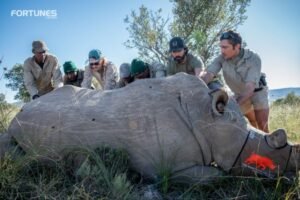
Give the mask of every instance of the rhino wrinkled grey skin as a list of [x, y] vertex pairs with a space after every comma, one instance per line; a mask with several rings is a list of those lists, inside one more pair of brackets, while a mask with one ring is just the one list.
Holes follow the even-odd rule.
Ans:
[[287, 137], [284, 130], [278, 130], [269, 135], [248, 126], [235, 101], [228, 97], [224, 91], [210, 91], [203, 81], [194, 76], [180, 73], [171, 77], [156, 79], [139, 80], [123, 88], [104, 92], [67, 86], [60, 88], [25, 105], [12, 122], [8, 131], [8, 137], [13, 137], [26, 153], [33, 153], [53, 157], [62, 157], [66, 149], [70, 149], [74, 147], [95, 148], [103, 144], [107, 144], [115, 148], [125, 148], [129, 154], [132, 167], [146, 177], [156, 177], [162, 167], [167, 167], [175, 178], [200, 181], [212, 177], [218, 176], [227, 172], [234, 174], [259, 174], [271, 177], [288, 174], [297, 175], [300, 163], [299, 156], [299, 145], [293, 145], [287, 142]]

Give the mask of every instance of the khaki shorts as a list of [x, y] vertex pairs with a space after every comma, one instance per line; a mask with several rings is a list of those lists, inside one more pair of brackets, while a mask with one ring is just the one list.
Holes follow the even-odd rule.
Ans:
[[266, 86], [263, 90], [256, 92], [254, 92], [254, 95], [242, 105], [240, 107], [242, 113], [245, 114], [254, 109], [254, 110], [258, 110], [267, 109], [269, 108], [268, 93], [268, 89]]

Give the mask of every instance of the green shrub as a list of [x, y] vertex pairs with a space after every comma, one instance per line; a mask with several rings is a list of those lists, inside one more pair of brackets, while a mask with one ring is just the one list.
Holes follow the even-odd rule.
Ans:
[[288, 139], [291, 141], [296, 142], [300, 142], [300, 97], [297, 96], [293, 93], [289, 93], [286, 98], [277, 100], [271, 105], [270, 110], [270, 123], [269, 123], [271, 131], [275, 130], [279, 128], [283, 128], [287, 131]]
[[16, 115], [19, 110], [16, 106], [10, 104], [4, 101], [3, 100], [2, 102], [0, 98], [0, 134], [6, 132], [9, 125], [14, 116]]
[[277, 99], [277, 100], [273, 102], [274, 107], [275, 106], [284, 105], [300, 105], [300, 96], [295, 95], [295, 94], [296, 93], [292, 92], [290, 93], [284, 98]]

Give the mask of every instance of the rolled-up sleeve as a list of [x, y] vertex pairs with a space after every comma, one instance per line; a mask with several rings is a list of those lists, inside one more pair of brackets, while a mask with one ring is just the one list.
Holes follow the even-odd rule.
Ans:
[[261, 60], [259, 56], [255, 54], [248, 60], [247, 61], [248, 72], [247, 73], [244, 81], [247, 82], [252, 82], [258, 85], [259, 79], [260, 79], [261, 71]]
[[210, 65], [208, 65], [208, 68], [207, 66], [206, 71], [211, 73], [215, 75], [215, 76], [219, 73], [222, 68], [222, 62], [223, 58], [220, 56], [218, 56], [218, 57], [214, 59]]
[[199, 68], [203, 70], [204, 66], [204, 64], [201, 58], [200, 57], [196, 57], [195, 55], [194, 59], [192, 59], [191, 67], [192, 66], [194, 68]]
[[30, 93], [31, 97], [36, 94], [38, 93], [37, 87], [32, 73], [31, 71], [31, 67], [29, 62], [27, 59], [24, 63], [23, 67], [24, 73], [23, 75], [24, 81], [25, 86], [29, 93]]
[[119, 75], [118, 77], [118, 72], [116, 68], [113, 64], [108, 64], [106, 72], [105, 82], [104, 84], [104, 88], [102, 89], [106, 90], [110, 90], [116, 88], [117, 86]]

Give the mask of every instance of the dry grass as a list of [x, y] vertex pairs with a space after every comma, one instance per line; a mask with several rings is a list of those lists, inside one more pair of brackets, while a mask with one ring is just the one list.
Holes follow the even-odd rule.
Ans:
[[294, 104], [282, 104], [278, 105], [274, 104], [271, 106], [270, 113], [270, 130], [275, 130], [278, 128], [284, 128], [287, 132], [287, 133], [289, 140], [294, 141], [292, 142], [300, 143], [300, 103], [296, 103]]

